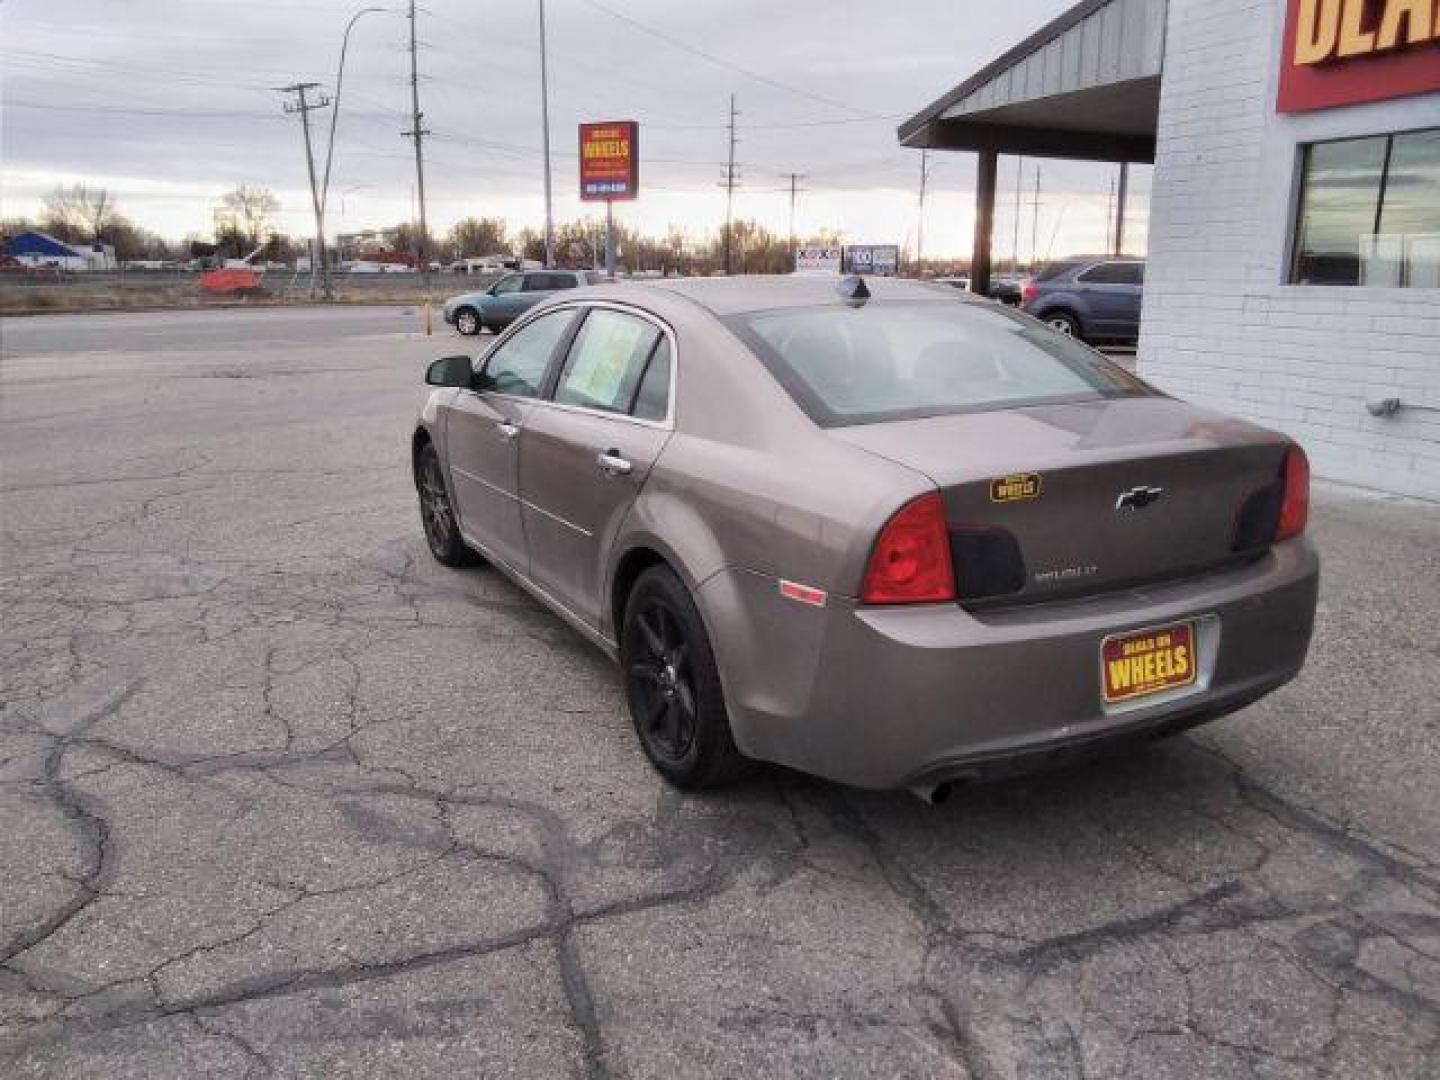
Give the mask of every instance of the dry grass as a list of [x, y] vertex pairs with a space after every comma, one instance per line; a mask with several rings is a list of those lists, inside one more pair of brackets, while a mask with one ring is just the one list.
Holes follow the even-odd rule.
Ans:
[[[12, 284], [0, 280], [0, 315], [9, 316], [67, 312], [219, 308], [309, 304], [323, 301], [310, 299], [307, 289], [285, 290], [261, 289], [247, 296], [217, 295], [200, 290], [194, 283], [117, 284], [108, 282], [69, 282], [54, 285]], [[384, 282], [384, 287], [337, 285], [334, 303], [419, 304], [427, 297], [420, 282]], [[438, 281], [429, 294], [437, 305], [443, 297], [464, 287]]]

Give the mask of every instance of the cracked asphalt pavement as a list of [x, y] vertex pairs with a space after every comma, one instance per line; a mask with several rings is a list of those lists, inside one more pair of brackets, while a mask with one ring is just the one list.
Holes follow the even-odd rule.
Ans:
[[1186, 737], [1072, 771], [962, 790], [933, 810], [906, 793], [863, 793], [768, 768], [734, 789], [691, 798], [659, 783], [637, 749], [616, 675], [599, 654], [491, 570], [450, 571], [431, 562], [420, 532], [406, 454], [425, 361], [473, 342], [417, 335], [413, 310], [351, 308], [60, 316], [5, 321], [0, 372], [3, 635], [0, 731], [0, 1075], [8, 1077], [1026, 1077], [1440, 1077], [1440, 507], [1318, 486], [1311, 528], [1326, 561], [1317, 639], [1304, 677], [1256, 706]]

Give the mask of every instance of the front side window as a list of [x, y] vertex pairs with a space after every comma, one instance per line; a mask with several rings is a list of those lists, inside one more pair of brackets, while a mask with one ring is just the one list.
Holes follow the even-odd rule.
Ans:
[[492, 288], [493, 295], [503, 295], [520, 291], [523, 284], [523, 277], [519, 274], [511, 274], [500, 279]]
[[635, 316], [603, 308], [597, 308], [590, 311], [571, 348], [554, 395], [555, 402], [614, 412], [628, 412], [648, 360], [661, 334], [654, 324]]
[[870, 303], [860, 308], [831, 306], [763, 312], [733, 317], [727, 323], [752, 349], [815, 422], [828, 427], [1032, 405], [1155, 393], [1146, 384], [1072, 339], [999, 305], [960, 304], [943, 301]]
[[1291, 280], [1295, 284], [1360, 285], [1383, 287], [1440, 287], [1440, 128], [1423, 131], [1312, 144], [1304, 148], [1300, 206], [1297, 220]]
[[574, 317], [574, 311], [566, 309], [545, 314], [528, 323], [498, 345], [488, 358], [485, 369], [491, 388], [496, 392], [521, 397], [535, 397], [539, 394], [551, 357]]

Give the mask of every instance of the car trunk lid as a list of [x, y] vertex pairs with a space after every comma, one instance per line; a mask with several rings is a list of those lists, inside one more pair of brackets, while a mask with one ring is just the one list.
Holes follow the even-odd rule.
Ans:
[[962, 602], [1020, 602], [1087, 595], [1198, 574], [1252, 556], [1270, 542], [1266, 526], [1278, 509], [1277, 480], [1286, 443], [1279, 435], [1160, 396], [1144, 396], [980, 412], [831, 429], [831, 436], [924, 473], [938, 485], [944, 498]]

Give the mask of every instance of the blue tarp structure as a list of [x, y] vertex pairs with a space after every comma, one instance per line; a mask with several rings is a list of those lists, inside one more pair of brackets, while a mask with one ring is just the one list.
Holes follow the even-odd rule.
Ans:
[[36, 231], [27, 231], [16, 235], [5, 242], [5, 253], [13, 257], [32, 256], [51, 258], [69, 258], [84, 257], [84, 253], [63, 243], [44, 233]]

